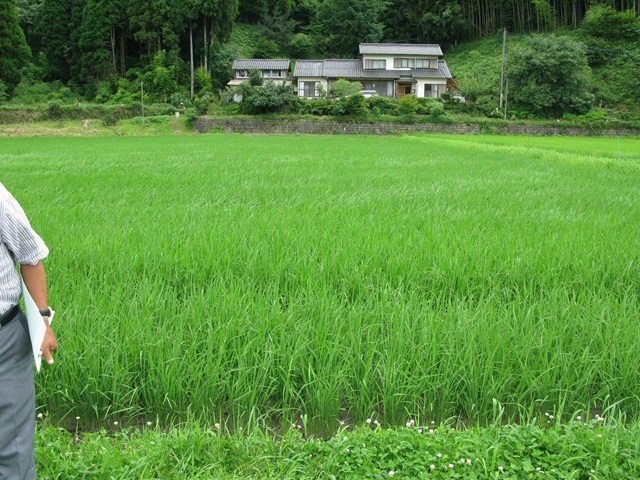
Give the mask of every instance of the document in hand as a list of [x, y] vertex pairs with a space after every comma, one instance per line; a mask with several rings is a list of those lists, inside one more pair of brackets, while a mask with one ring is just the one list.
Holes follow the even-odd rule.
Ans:
[[[45, 336], [46, 328], [42, 317], [39, 312], [39, 310], [31, 296], [23, 280], [22, 285], [25, 307], [34, 359], [37, 371], [40, 372], [42, 357], [42, 353], [40, 349]], [[55, 313], [52, 309], [49, 319], [49, 324], [53, 319]]]

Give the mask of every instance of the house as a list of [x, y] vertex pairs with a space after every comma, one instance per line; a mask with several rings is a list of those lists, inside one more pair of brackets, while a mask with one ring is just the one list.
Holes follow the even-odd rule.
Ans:
[[290, 60], [284, 59], [238, 59], [233, 62], [234, 78], [227, 83], [228, 86], [236, 86], [249, 80], [249, 75], [252, 70], [258, 70], [261, 74], [264, 80], [270, 80], [276, 83], [285, 83], [289, 74], [290, 64]]
[[362, 59], [297, 60], [292, 78], [297, 84], [298, 96], [311, 98], [319, 96], [322, 90], [329, 91], [338, 79], [360, 82], [364, 90], [375, 90], [380, 96], [397, 97], [412, 94], [421, 97], [432, 97], [437, 98], [447, 91], [447, 82], [452, 78], [446, 62], [441, 58], [443, 54], [440, 45], [424, 44], [368, 43], [362, 43], [359, 49]]

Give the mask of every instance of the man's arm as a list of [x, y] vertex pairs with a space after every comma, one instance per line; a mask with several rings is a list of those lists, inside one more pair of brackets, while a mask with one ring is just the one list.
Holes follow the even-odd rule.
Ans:
[[[41, 261], [35, 265], [21, 264], [20, 266], [22, 277], [27, 288], [39, 310], [46, 310], [48, 307], [48, 297], [45, 270]], [[58, 348], [57, 340], [53, 331], [49, 324], [49, 317], [42, 317], [46, 327], [45, 336], [41, 348], [41, 350], [47, 364], [53, 364], [54, 362], [51, 352]]]

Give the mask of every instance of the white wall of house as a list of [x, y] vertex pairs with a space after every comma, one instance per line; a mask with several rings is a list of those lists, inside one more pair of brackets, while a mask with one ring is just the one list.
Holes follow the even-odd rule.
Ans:
[[[416, 96], [421, 97], [430, 97], [439, 98], [443, 93], [447, 91], [447, 79], [417, 79], [416, 88]], [[425, 85], [431, 85], [431, 89], [425, 89]]]
[[[320, 84], [324, 87], [324, 91], [327, 92], [328, 90], [328, 84], [327, 79], [321, 78], [303, 77], [298, 78], [298, 90], [297, 95], [300, 97], [315, 97], [319, 96], [318, 87]], [[309, 84], [316, 81], [314, 95], [306, 95], [305, 92], [310, 94], [310, 89]]]

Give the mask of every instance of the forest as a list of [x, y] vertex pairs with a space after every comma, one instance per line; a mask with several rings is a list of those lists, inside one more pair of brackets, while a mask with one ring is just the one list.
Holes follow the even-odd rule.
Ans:
[[[616, 0], [597, 2], [590, 0], [124, 0], [0, 0], [0, 100], [10, 99], [21, 83], [64, 85], [91, 102], [126, 101], [145, 82], [150, 101], [169, 102], [178, 98], [190, 102], [197, 96], [218, 94], [232, 75], [231, 64], [238, 51], [226, 48], [235, 29], [250, 27], [259, 32], [246, 56], [256, 58], [352, 58], [357, 56], [359, 42], [439, 43], [446, 53], [467, 42], [494, 36], [506, 29], [510, 35], [586, 31], [585, 54], [590, 66], [606, 63], [608, 53], [613, 51], [612, 61], [638, 63], [638, 43], [640, 39], [640, 0]], [[594, 13], [587, 29], [585, 22], [591, 9]]]

